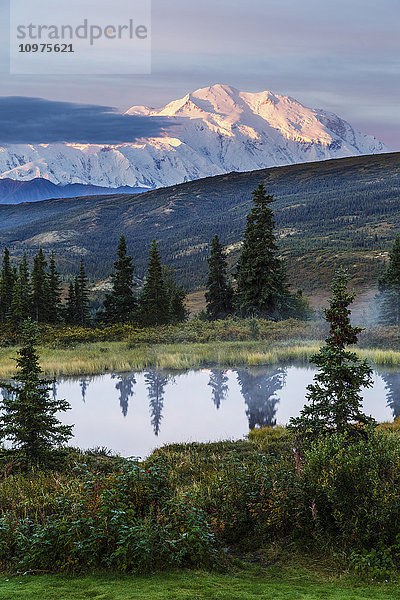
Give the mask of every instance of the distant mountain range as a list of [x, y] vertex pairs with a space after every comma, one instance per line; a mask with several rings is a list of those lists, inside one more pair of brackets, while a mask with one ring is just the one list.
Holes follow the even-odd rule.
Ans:
[[[69, 143], [26, 145], [19, 144], [0, 147], [0, 179], [25, 181], [43, 179], [55, 184], [67, 185], [76, 184], [113, 188], [119, 191], [121, 187], [152, 189], [234, 171], [249, 171], [262, 168], [353, 156], [389, 152], [388, 148], [374, 137], [361, 133], [335, 114], [319, 109], [307, 108], [292, 98], [265, 91], [258, 93], [242, 92], [225, 85], [215, 85], [195, 91], [158, 109], [136, 105], [124, 114], [132, 115], [168, 117], [172, 123], [164, 137], [148, 138], [117, 145], [104, 145]], [[60, 193], [65, 197], [73, 193], [87, 193], [88, 189], [81, 191], [63, 189]], [[32, 187], [32, 194], [41, 197]]]
[[400, 229], [400, 153], [355, 157], [215, 176], [140, 194], [121, 194], [52, 200], [16, 205], [0, 205], [0, 249], [5, 243], [9, 246], [13, 257], [19, 257], [26, 251], [31, 258], [41, 245], [47, 255], [53, 249], [62, 272], [69, 274], [76, 270], [81, 256], [92, 279], [101, 280], [112, 271], [118, 239], [123, 232], [136, 266], [135, 274], [140, 278], [145, 273], [151, 239], [157, 238], [164, 263], [175, 269], [178, 280], [191, 290], [205, 286], [210, 242], [215, 232], [228, 247], [228, 256], [232, 271], [239, 250], [247, 215], [252, 205], [251, 193], [261, 181], [277, 200], [272, 206], [275, 213], [280, 249], [286, 260], [291, 284], [307, 291], [327, 288], [335, 266], [342, 264], [349, 269], [352, 284], [359, 287], [375, 284], [387, 258], [387, 253]]
[[[0, 204], [16, 204], [26, 202], [34, 202], [47, 199], [62, 198], [70, 198], [80, 196], [109, 195], [111, 190], [109, 188], [80, 184], [57, 185], [45, 179], [37, 178], [27, 181], [20, 181], [7, 178], [0, 179]], [[132, 188], [125, 186], [117, 189], [112, 189], [112, 193], [128, 193], [132, 194], [139, 193], [146, 190], [139, 188]]]

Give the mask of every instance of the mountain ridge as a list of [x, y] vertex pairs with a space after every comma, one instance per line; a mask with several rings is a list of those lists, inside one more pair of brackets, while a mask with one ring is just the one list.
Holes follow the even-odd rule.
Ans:
[[[89, 195], [110, 195], [110, 188], [106, 188], [81, 184], [67, 184], [65, 185], [55, 184], [46, 179], [40, 178], [24, 181], [5, 178], [0, 180], [0, 204], [17, 204], [25, 202], [35, 202], [47, 199], [62, 198], [70, 198]], [[125, 186], [120, 188], [112, 189], [112, 193], [127, 193], [125, 194], [139, 193], [146, 190], [139, 188], [132, 188]]]
[[29, 145], [11, 145], [0, 147], [0, 179], [6, 178], [26, 181], [36, 178], [44, 178], [55, 184], [83, 184], [111, 188], [126, 186], [152, 189], [234, 171], [243, 171], [350, 156], [388, 152], [388, 148], [374, 137], [363, 134], [335, 114], [319, 109], [309, 109], [291, 97], [278, 95], [266, 90], [258, 93], [242, 92], [227, 85], [217, 84], [190, 93], [158, 109], [141, 106], [132, 106], [123, 114], [170, 118], [171, 125], [163, 137], [144, 138], [130, 143], [111, 145], [64, 143]]

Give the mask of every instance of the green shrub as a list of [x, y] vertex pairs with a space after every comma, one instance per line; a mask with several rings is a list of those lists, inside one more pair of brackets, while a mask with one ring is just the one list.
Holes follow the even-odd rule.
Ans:
[[80, 571], [96, 569], [141, 573], [175, 567], [213, 567], [224, 563], [226, 554], [222, 549], [255, 551], [274, 544], [340, 554], [357, 571], [373, 577], [383, 577], [400, 564], [400, 437], [380, 430], [367, 440], [351, 441], [346, 436], [334, 435], [314, 443], [300, 455], [293, 447], [293, 439], [285, 428], [264, 428], [250, 433], [248, 440], [218, 442], [207, 444], [176, 444], [160, 448], [142, 463], [111, 457], [103, 450], [79, 453], [70, 449], [67, 468], [61, 473], [36, 471], [25, 474], [13, 473], [13, 466], [6, 467], [0, 483], [0, 560], [3, 568], [31, 571]]
[[[8, 496], [9, 504], [4, 497], [0, 521], [0, 561], [4, 566], [29, 571], [80, 571], [99, 568], [111, 568], [119, 571], [140, 572], [179, 566], [214, 566], [219, 560], [216, 540], [203, 510], [197, 506], [187, 494], [176, 495], [170, 488], [161, 456], [145, 469], [137, 463], [126, 465], [118, 473], [108, 474], [91, 472], [83, 466], [78, 469], [75, 480], [75, 489], [60, 486], [53, 488], [52, 501], [41, 507], [39, 502], [16, 509], [13, 499]], [[27, 498], [33, 490], [20, 490], [21, 480], [14, 479], [21, 499], [25, 491]], [[34, 495], [40, 495], [40, 489], [36, 486]], [[42, 479], [41, 484], [55, 485]]]
[[397, 544], [394, 548], [372, 548], [371, 550], [358, 552], [353, 551], [350, 555], [349, 560], [350, 565], [355, 571], [357, 573], [363, 577], [381, 580], [388, 580], [396, 567], [396, 563], [394, 559], [394, 554], [397, 555], [399, 548]]
[[368, 550], [380, 544], [388, 546], [393, 544], [400, 529], [400, 445], [398, 437], [377, 433], [369, 439], [352, 443], [343, 435], [334, 435], [314, 443], [304, 454], [302, 472], [303, 485], [309, 505], [313, 504], [315, 521], [325, 534], [338, 539], [342, 545], [355, 548]]
[[378, 424], [377, 429], [379, 431], [385, 432], [387, 433], [391, 433], [395, 435], [400, 435], [400, 416], [399, 416], [395, 418], [393, 422], [385, 422]]
[[[40, 330], [42, 343], [55, 347], [67, 347], [82, 343], [116, 341], [127, 340], [129, 346], [133, 347], [139, 344], [154, 344], [159, 343], [168, 344], [185, 342], [204, 343], [212, 341], [240, 341], [256, 339], [262, 339], [274, 341], [303, 338], [307, 337], [320, 338], [323, 325], [316, 323], [308, 323], [291, 319], [279, 322], [270, 321], [263, 319], [239, 319], [234, 317], [223, 320], [210, 321], [199, 319], [194, 319], [188, 322], [175, 325], [167, 325], [142, 328], [136, 327], [132, 324], [117, 324], [98, 327], [60, 326], [54, 327], [42, 326]], [[18, 343], [19, 339], [17, 334], [3, 331], [3, 339], [10, 343]]]

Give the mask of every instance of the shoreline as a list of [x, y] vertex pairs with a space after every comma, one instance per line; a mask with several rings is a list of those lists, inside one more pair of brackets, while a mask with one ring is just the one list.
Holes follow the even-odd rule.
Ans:
[[[193, 343], [157, 344], [138, 344], [131, 347], [127, 341], [113, 342], [87, 342], [64, 348], [52, 348], [48, 346], [38, 346], [40, 364], [46, 376], [53, 377], [88, 375], [99, 375], [109, 372], [121, 372], [138, 371], [150, 368], [185, 370], [208, 367], [231, 367], [238, 366], [257, 367], [279, 363], [308, 362], [312, 354], [317, 353], [323, 341], [315, 340], [289, 340], [272, 343], [261, 339], [251, 341], [230, 341]], [[365, 358], [372, 366], [380, 366], [393, 367], [400, 366], [400, 351], [377, 348], [359, 349], [355, 350], [361, 358]], [[14, 376], [17, 346], [0, 347], [0, 379]]]

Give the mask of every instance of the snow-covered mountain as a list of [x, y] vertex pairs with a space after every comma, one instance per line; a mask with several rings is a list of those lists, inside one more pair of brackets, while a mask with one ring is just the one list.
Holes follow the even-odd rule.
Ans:
[[103, 145], [68, 143], [29, 145], [11, 145], [0, 147], [0, 177], [26, 181], [35, 178], [43, 178], [57, 184], [81, 183], [105, 187], [125, 186], [147, 188], [159, 187], [232, 171], [247, 171], [269, 167], [358, 155], [390, 152], [389, 148], [374, 137], [361, 133], [335, 114], [319, 109], [307, 108], [292, 98], [273, 94], [268, 91], [257, 93], [242, 92], [225, 85], [215, 85], [195, 91], [159, 109], [137, 106], [130, 108], [125, 114], [148, 116], [167, 116], [176, 124], [162, 137], [141, 139], [134, 142], [114, 145]]

